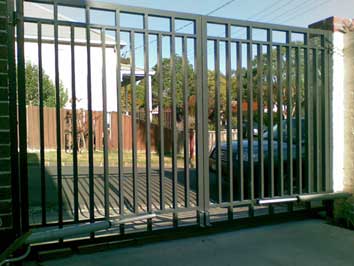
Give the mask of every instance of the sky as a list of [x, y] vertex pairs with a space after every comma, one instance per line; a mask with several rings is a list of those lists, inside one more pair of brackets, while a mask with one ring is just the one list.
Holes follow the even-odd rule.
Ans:
[[[354, 0], [265, 0], [236, 0], [212, 14], [212, 16], [255, 21], [286, 25], [306, 27], [310, 24], [331, 16], [336, 16], [348, 18], [354, 18]], [[151, 8], [199, 14], [206, 14], [230, 1], [228, 0], [139, 0], [98, 0], [102, 2], [109, 2], [118, 4]]]
[[[174, 11], [228, 18], [294, 26], [305, 27], [311, 24], [332, 16], [354, 18], [354, 0], [250, 0], [136, 0], [94, 0], [101, 2], [108, 2], [123, 5]], [[90, 19], [92, 24], [115, 26], [115, 13], [92, 9]], [[137, 68], [144, 68], [144, 41], [142, 33], [135, 33], [135, 63]], [[122, 27], [143, 28], [143, 15], [126, 14], [122, 13], [120, 22]], [[74, 20], [80, 22], [85, 22], [85, 13], [84, 9], [72, 9], [63, 7], [59, 7], [59, 13], [70, 20]], [[153, 68], [157, 62], [157, 40], [156, 35], [151, 34], [149, 37], [149, 68]], [[163, 21], [153, 21], [157, 18], [149, 15], [149, 29], [169, 32], [170, 22], [168, 18], [162, 18]], [[122, 56], [130, 57], [129, 45], [130, 41], [130, 35], [126, 32], [121, 32], [121, 41], [127, 45], [121, 51]], [[162, 54], [164, 58], [170, 58], [170, 42], [169, 37], [164, 36], [162, 40]], [[214, 69], [214, 43], [209, 41], [208, 44], [208, 69]], [[194, 63], [194, 42], [193, 38], [188, 38], [187, 49], [188, 62]], [[224, 42], [220, 42], [220, 71], [224, 74], [226, 58]], [[225, 26], [212, 24], [217, 28], [212, 31], [219, 35], [209, 34], [209, 23], [208, 26], [208, 36], [221, 36], [225, 34], [225, 30], [219, 29]], [[176, 38], [176, 54], [182, 57], [182, 38]], [[245, 67], [247, 55], [247, 47], [242, 48], [242, 66]], [[255, 33], [255, 28], [252, 32], [254, 40], [264, 35]], [[235, 50], [232, 46], [231, 61], [235, 63]], [[243, 34], [239, 30], [231, 28], [231, 34]], [[183, 33], [192, 33], [194, 32], [192, 25], [192, 32], [188, 32], [189, 28], [181, 27]], [[107, 31], [106, 33], [114, 38], [115, 32], [111, 32]], [[178, 19], [176, 19], [176, 31], [178, 31]], [[240, 39], [244, 39], [244, 37], [234, 37]], [[52, 17], [54, 12], [49, 12]], [[266, 30], [265, 33], [265, 40], [260, 41], [266, 41]], [[256, 56], [255, 51], [252, 56]], [[187, 21], [181, 21], [185, 24]], [[233, 69], [237, 66], [232, 66]]]

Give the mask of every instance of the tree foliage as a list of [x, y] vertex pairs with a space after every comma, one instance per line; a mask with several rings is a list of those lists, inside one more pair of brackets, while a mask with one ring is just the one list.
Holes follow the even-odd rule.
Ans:
[[[241, 91], [242, 103], [249, 101], [250, 91], [252, 87], [252, 103], [258, 103], [260, 95], [264, 106], [268, 111], [264, 112], [264, 123], [268, 126], [269, 110], [283, 110], [281, 115], [285, 118], [288, 114], [287, 106], [291, 100], [292, 109], [290, 111], [291, 116], [295, 115], [296, 109], [300, 108], [302, 116], [304, 114], [305, 88], [305, 73], [306, 71], [304, 50], [299, 48], [291, 48], [289, 54], [286, 47], [280, 48], [272, 48], [270, 58], [267, 50], [261, 54], [253, 56], [250, 67], [247, 65], [245, 56], [242, 54], [242, 67], [239, 69], [232, 69], [230, 74], [232, 111], [234, 112], [232, 119], [234, 125], [235, 123], [237, 108], [238, 92]], [[216, 99], [219, 98], [221, 124], [226, 126], [227, 120], [227, 80], [226, 73], [220, 70], [218, 75], [219, 85], [219, 95], [217, 95], [216, 88], [216, 70], [209, 69], [207, 73], [208, 85], [208, 108], [209, 124], [216, 124]], [[172, 105], [171, 58], [164, 58], [162, 61], [162, 93], [163, 105], [165, 109], [171, 109]], [[176, 81], [176, 99], [177, 114], [183, 112], [184, 100], [184, 85], [183, 58], [177, 55], [174, 61]], [[189, 114], [192, 114], [195, 110], [196, 90], [196, 75], [193, 65], [187, 63], [187, 82], [189, 91], [188, 100], [189, 105], [193, 107]], [[152, 77], [153, 108], [159, 106], [159, 85], [160, 75], [157, 64], [152, 68], [155, 73]], [[136, 85], [137, 108], [143, 108], [145, 105], [145, 81], [144, 79]], [[254, 122], [258, 122], [258, 112], [254, 109]], [[131, 93], [130, 86], [128, 83], [128, 103], [131, 103], [130, 99]], [[274, 121], [277, 121], [280, 112], [274, 112]], [[246, 121], [247, 119], [247, 109], [243, 114]], [[312, 71], [317, 71], [320, 79], [321, 71], [312, 69]], [[290, 65], [290, 72], [288, 73], [288, 65]], [[270, 102], [270, 92], [272, 92], [272, 97]], [[301, 101], [296, 101], [299, 96]], [[280, 98], [282, 102], [282, 106], [280, 106]], [[297, 106], [299, 102], [301, 106]]]
[[[39, 106], [39, 70], [37, 66], [28, 62], [27, 62], [25, 67], [26, 87], [26, 105]], [[43, 72], [43, 77], [42, 81], [43, 87], [43, 105], [47, 107], [56, 107], [56, 90], [55, 86], [53, 82], [47, 74]], [[60, 108], [64, 107], [68, 100], [68, 94], [61, 81], [59, 86], [60, 102]]]

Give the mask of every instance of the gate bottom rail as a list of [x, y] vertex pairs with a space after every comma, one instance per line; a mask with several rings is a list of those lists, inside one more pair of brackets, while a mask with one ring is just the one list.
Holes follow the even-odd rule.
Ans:
[[[157, 214], [153, 213], [151, 214], [143, 215], [122, 219], [96, 222], [87, 224], [70, 226], [65, 228], [56, 229], [48, 230], [43, 232], [39, 232], [33, 233], [30, 231], [20, 237], [11, 245], [10, 245], [0, 257], [0, 266], [4, 265], [7, 263], [17, 262], [25, 259], [30, 253], [31, 249], [31, 245], [39, 243], [52, 241], [64, 238], [69, 237], [90, 233], [111, 228], [125, 223], [154, 218]], [[7, 258], [23, 246], [27, 246], [26, 252], [22, 256], [11, 258]]]

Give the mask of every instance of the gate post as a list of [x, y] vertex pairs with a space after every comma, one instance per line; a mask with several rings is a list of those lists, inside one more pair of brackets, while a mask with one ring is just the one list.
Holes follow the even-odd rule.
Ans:
[[19, 232], [18, 199], [19, 194], [17, 188], [18, 188], [17, 161], [17, 139], [16, 104], [11, 104], [12, 100], [16, 98], [16, 89], [15, 78], [16, 72], [14, 65], [15, 60], [14, 47], [14, 31], [12, 15], [13, 15], [13, 1], [7, 0], [0, 0], [0, 240], [0, 252], [10, 244], [16, 237]]
[[199, 67], [197, 67], [198, 71], [197, 88], [198, 88], [197, 99], [197, 148], [198, 189], [198, 207], [199, 205], [198, 220], [201, 227], [210, 226], [209, 215], [209, 203], [210, 199], [209, 192], [209, 180], [208, 157], [209, 153], [208, 146], [208, 89], [207, 66], [207, 31], [205, 18], [201, 16], [199, 19], [197, 34], [199, 37], [197, 47], [197, 55]]
[[354, 92], [354, 85], [353, 70], [354, 66], [353, 61], [354, 42], [349, 39], [353, 39], [354, 31], [354, 20], [350, 19], [345, 19], [337, 17], [331, 17], [310, 25], [311, 28], [317, 28], [327, 30], [333, 32], [332, 56], [332, 68], [329, 70], [332, 77], [332, 89], [330, 97], [331, 101], [330, 106], [331, 122], [330, 120], [331, 136], [331, 157], [333, 184], [333, 191], [338, 192], [343, 191], [354, 192], [354, 135], [354, 102], [352, 96]]
[[[353, 98], [354, 90], [354, 19], [345, 19], [337, 17], [331, 17], [310, 25], [310, 27], [324, 29], [333, 32], [332, 60], [333, 64], [332, 69], [329, 70], [332, 75], [331, 108], [330, 112], [331, 114], [331, 156], [333, 187], [333, 191], [345, 191], [350, 193], [354, 193], [354, 120], [354, 102]], [[348, 214], [354, 210], [354, 197], [346, 203], [339, 199], [334, 205], [333, 201], [327, 204], [328, 210], [333, 215], [335, 219], [349, 219]]]

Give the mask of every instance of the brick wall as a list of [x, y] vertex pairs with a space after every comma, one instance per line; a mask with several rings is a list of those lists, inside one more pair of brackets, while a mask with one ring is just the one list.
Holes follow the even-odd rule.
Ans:
[[[6, 236], [13, 228], [12, 215], [12, 199], [11, 182], [12, 184], [11, 175], [11, 162], [10, 155], [11, 157], [10, 134], [9, 103], [8, 56], [8, 17], [7, 0], [0, 0], [0, 235]], [[6, 238], [0, 237], [2, 242]]]

